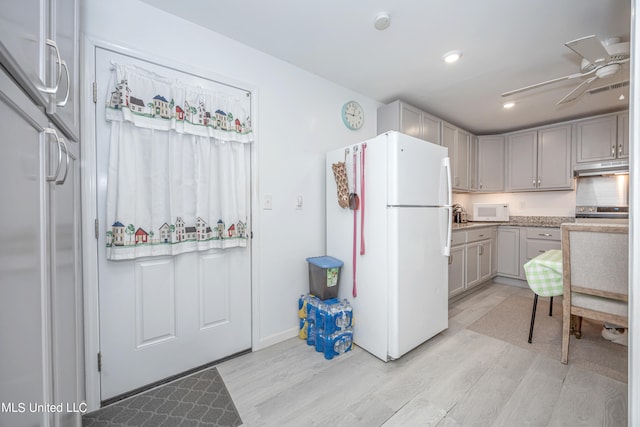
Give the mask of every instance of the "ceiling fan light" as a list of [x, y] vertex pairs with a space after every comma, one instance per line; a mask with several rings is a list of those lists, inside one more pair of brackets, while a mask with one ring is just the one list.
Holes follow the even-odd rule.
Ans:
[[598, 78], [605, 78], [613, 75], [618, 72], [620, 68], [620, 64], [615, 63], [613, 64], [606, 65], [598, 69], [597, 69], [595, 73]]
[[450, 51], [444, 54], [443, 56], [443, 60], [447, 63], [454, 63], [458, 61], [462, 55], [462, 52], [458, 50], [453, 50], [455, 51]]

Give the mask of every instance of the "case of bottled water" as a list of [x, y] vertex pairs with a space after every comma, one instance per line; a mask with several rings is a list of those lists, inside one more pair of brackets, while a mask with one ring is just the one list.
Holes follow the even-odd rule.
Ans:
[[299, 338], [306, 340], [308, 346], [314, 346], [317, 351], [323, 353], [327, 360], [351, 350], [353, 339], [353, 310], [348, 300], [341, 300], [337, 298], [322, 300], [311, 294], [306, 294], [299, 297], [298, 308], [298, 314], [300, 318], [300, 325]]

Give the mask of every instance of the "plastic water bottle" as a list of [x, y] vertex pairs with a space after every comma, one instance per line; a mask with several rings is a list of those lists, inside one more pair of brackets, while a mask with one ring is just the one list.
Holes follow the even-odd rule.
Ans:
[[334, 346], [334, 350], [337, 355], [343, 354], [348, 351], [352, 348], [352, 331], [345, 331], [338, 336], [335, 340]]

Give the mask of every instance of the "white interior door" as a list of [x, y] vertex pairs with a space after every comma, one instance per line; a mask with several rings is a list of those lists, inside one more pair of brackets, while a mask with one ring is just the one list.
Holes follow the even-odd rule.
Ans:
[[[178, 77], [187, 83], [195, 83], [205, 87], [216, 83], [205, 79], [103, 49], [96, 48], [96, 77], [98, 98], [96, 107], [97, 206], [99, 221], [98, 253], [101, 373], [101, 400], [105, 400], [247, 349], [251, 348], [251, 276], [250, 247], [218, 250], [163, 257], [144, 258], [128, 261], [110, 261], [105, 258], [105, 234], [107, 227], [105, 213], [110, 128], [105, 120], [105, 104], [108, 88], [111, 61], [123, 64], [134, 64], [166, 77]], [[250, 164], [250, 146], [246, 144], [246, 163]]]

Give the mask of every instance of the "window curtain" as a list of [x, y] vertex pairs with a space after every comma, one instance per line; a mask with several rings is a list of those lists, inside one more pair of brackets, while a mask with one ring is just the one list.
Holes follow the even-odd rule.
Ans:
[[250, 97], [236, 96], [184, 84], [175, 79], [169, 79], [131, 65], [114, 64], [107, 99], [106, 116], [111, 128], [107, 191], [106, 216], [109, 226], [106, 235], [107, 259], [116, 260], [153, 256], [175, 255], [187, 252], [246, 246], [248, 237], [249, 151], [253, 138], [250, 114]]

